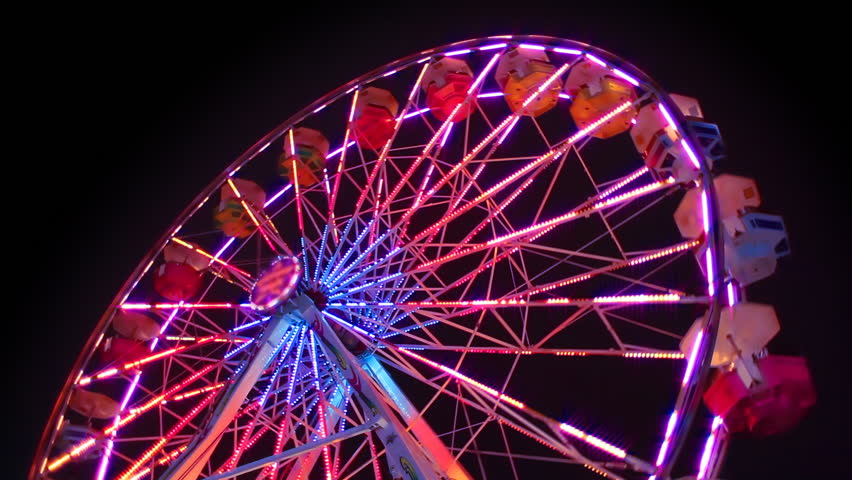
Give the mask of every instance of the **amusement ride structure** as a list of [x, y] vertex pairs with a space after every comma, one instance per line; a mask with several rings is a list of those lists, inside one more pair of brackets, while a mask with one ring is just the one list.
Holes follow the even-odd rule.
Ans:
[[717, 171], [726, 154], [719, 130], [694, 98], [666, 93], [649, 76], [614, 55], [582, 43], [549, 37], [508, 35], [466, 41], [424, 51], [369, 72], [312, 103], [259, 140], [199, 193], [137, 267], [94, 329], [57, 400], [29, 474], [39, 480], [244, 479], [503, 479], [548, 476], [627, 479], [718, 478], [728, 441], [733, 434], [768, 435], [793, 427], [816, 400], [804, 359], [770, 354], [765, 347], [781, 328], [772, 306], [747, 301], [746, 287], [771, 275], [789, 248], [782, 218], [760, 210], [761, 196], [754, 180]]

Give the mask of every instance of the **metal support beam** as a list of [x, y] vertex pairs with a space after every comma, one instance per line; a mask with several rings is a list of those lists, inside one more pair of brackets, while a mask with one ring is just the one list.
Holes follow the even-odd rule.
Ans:
[[257, 470], [271, 464], [280, 462], [296, 456], [314, 451], [318, 451], [323, 447], [366, 432], [374, 428], [379, 421], [379, 417], [374, 417], [363, 424], [337, 433], [302, 445], [280, 453], [236, 468], [230, 471], [206, 477], [205, 480], [224, 480], [236, 477], [245, 473]]
[[368, 373], [361, 367], [360, 362], [347, 348], [313, 304], [311, 300], [303, 296], [295, 300], [302, 315], [321, 341], [319, 343], [329, 361], [336, 366], [352, 388], [352, 395], [364, 402], [365, 409], [382, 418], [383, 422], [376, 428], [377, 436], [386, 448], [387, 464], [393, 478], [406, 478], [410, 480], [437, 480], [444, 477], [435, 461], [402, 424], [379, 390], [373, 383]]
[[373, 353], [362, 359], [362, 365], [367, 372], [388, 395], [396, 400], [396, 404], [410, 428], [421, 444], [430, 454], [442, 471], [446, 473], [449, 478], [455, 480], [471, 480], [472, 478], [466, 470], [454, 457], [448, 449], [391, 377], [385, 368], [377, 359]]
[[[286, 480], [291, 480], [306, 479], [313, 468], [321, 453], [321, 449], [315, 449], [304, 456], [297, 459]], [[345, 399], [343, 390], [343, 386], [338, 386], [333, 393], [332, 397], [328, 401], [329, 405], [326, 409], [326, 419], [328, 425], [336, 425], [340, 418], [339, 414], [332, 406], [338, 409], [342, 406]], [[313, 441], [319, 439], [319, 435], [313, 435]]]
[[258, 343], [257, 350], [236, 374], [232, 382], [217, 401], [209, 420], [191, 442], [186, 450], [163, 474], [162, 480], [196, 480], [219, 442], [223, 433], [229, 425], [272, 358], [277, 355], [283, 343], [282, 341], [292, 322], [285, 318], [291, 314], [275, 315], [270, 319]]

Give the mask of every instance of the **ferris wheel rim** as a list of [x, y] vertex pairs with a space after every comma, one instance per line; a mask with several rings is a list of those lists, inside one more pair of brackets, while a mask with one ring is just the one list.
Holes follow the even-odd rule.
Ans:
[[[36, 450], [36, 456], [30, 471], [30, 477], [35, 477], [38, 466], [35, 462], [41, 458], [47, 459], [46, 449], [58, 431], [51, 428], [60, 412], [67, 408], [68, 398], [76, 380], [77, 374], [95, 352], [97, 344], [119, 307], [162, 250], [211, 195], [247, 163], [291, 128], [355, 88], [371, 82], [386, 72], [407, 66], [421, 59], [426, 59], [446, 53], [453, 49], [472, 47], [491, 41], [521, 42], [529, 41], [575, 47], [602, 57], [619, 67], [640, 78], [664, 103], [673, 104], [668, 94], [655, 83], [652, 78], [629, 63], [599, 48], [576, 41], [547, 36], [531, 35], [511, 35], [479, 38], [449, 44], [419, 52], [378, 67], [335, 89], [316, 100], [274, 128], [229, 165], [195, 197], [142, 259], [117, 293], [92, 331], [74, 365], [58, 397]], [[723, 265], [723, 252], [717, 203], [712, 182], [707, 182], [706, 188], [713, 206], [710, 217], [711, 228], [709, 232], [716, 254], [715, 259], [717, 266]], [[712, 297], [710, 313], [707, 317], [708, 345], [715, 336], [721, 302], [720, 287]], [[706, 349], [699, 355], [698, 378], [703, 379], [709, 370], [710, 352]], [[701, 154], [701, 173], [709, 178], [709, 168]], [[683, 115], [676, 109], [672, 109], [679, 125], [686, 125]], [[694, 133], [687, 128], [687, 135], [694, 138]], [[692, 138], [693, 145], [698, 143]]]

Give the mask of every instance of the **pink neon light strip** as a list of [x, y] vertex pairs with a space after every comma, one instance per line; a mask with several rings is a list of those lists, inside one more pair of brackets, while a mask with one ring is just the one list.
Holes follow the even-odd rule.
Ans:
[[329, 154], [326, 158], [328, 160], [332, 159], [338, 155], [342, 154], [342, 152], [354, 145], [355, 145], [356, 141], [349, 141], [348, 143], [344, 142], [345, 146], [345, 147], [342, 146]]
[[713, 420], [711, 426], [711, 431], [705, 442], [704, 450], [703, 450], [699, 465], [699, 469], [696, 480], [705, 480], [707, 473], [707, 468], [713, 455], [714, 446], [719, 433], [720, 428], [723, 424], [723, 418], [717, 415]]
[[560, 423], [559, 428], [563, 431], [574, 437], [608, 453], [614, 456], [622, 459], [627, 457], [627, 451], [610, 444], [599, 438], [589, 434], [581, 430], [566, 423]]
[[96, 444], [97, 439], [112, 435], [125, 425], [144, 413], [158, 405], [164, 399], [170, 396], [209, 372], [219, 364], [217, 363], [212, 363], [204, 367], [174, 386], [164, 393], [153, 398], [140, 407], [131, 409], [129, 415], [123, 417], [119, 423], [106, 428], [99, 437], [91, 437], [82, 441], [72, 448], [70, 452], [59, 457], [51, 461], [47, 468], [48, 471], [54, 471], [71, 459], [84, 453]]
[[[499, 237], [494, 238], [488, 241], [424, 263], [414, 269], [415, 271], [427, 268], [433, 265], [443, 263], [461, 256], [473, 253], [540, 232], [549, 228], [554, 227], [578, 217], [612, 206], [638, 196], [654, 192], [674, 183], [674, 178], [652, 183], [629, 192], [598, 202], [588, 207], [571, 211], [567, 213]], [[454, 214], [450, 214], [435, 224], [439, 225], [446, 222]], [[431, 227], [428, 231], [435, 228]]]
[[699, 330], [694, 340], [691, 348], [687, 365], [684, 374], [682, 381], [682, 387], [686, 385], [690, 379], [695, 363], [703, 335], [703, 330]]
[[558, 53], [577, 55], [579, 55], [583, 53], [579, 50], [575, 49], [568, 49], [559, 47], [555, 47], [551, 50]]
[[511, 122], [507, 128], [505, 130], [502, 136], [497, 140], [497, 144], [502, 144], [512, 130], [518, 122], [520, 119], [520, 117], [515, 117]]
[[496, 44], [493, 44], [481, 47], [478, 48], [479, 51], [485, 51], [500, 48], [506, 47], [508, 45], [505, 43], [500, 43]]
[[639, 82], [636, 79], [622, 71], [616, 68], [613, 68], [612, 70], [614, 74], [624, 79], [633, 85], [637, 87], [639, 86]]
[[669, 126], [676, 131], [678, 131], [676, 123], [673, 120], [670, 114], [664, 104], [658, 102], [658, 106]]
[[431, 108], [426, 107], [426, 108], [409, 113], [405, 114], [402, 118], [403, 119], [407, 119], [412, 117], [421, 115], [424, 113], [431, 111]]
[[[317, 412], [318, 428], [320, 438], [325, 438], [327, 434], [326, 414], [327, 406], [322, 388], [321, 389], [319, 378], [320, 378], [315, 335], [312, 330], [310, 334], [311, 348], [310, 353], [314, 375], [314, 385], [316, 389], [320, 405]], [[332, 465], [329, 448], [328, 446], [323, 446], [323, 457], [326, 476], [326, 480], [332, 480]]]
[[694, 152], [685, 139], [681, 139], [681, 145], [686, 152], [693, 165], [697, 170], [700, 170], [700, 164]]
[[[304, 224], [302, 210], [301, 198], [299, 185], [298, 178], [297, 163], [294, 156], [292, 163], [292, 165], [294, 176], [297, 179], [293, 182], [295, 190], [295, 196], [297, 208], [297, 212], [298, 224], [300, 232], [302, 238], [304, 238]], [[307, 263], [307, 258], [303, 256], [303, 262]], [[270, 242], [270, 247], [275, 251], [274, 246], [273, 248]], [[258, 229], [260, 226], [258, 223]]]
[[636, 294], [638, 295], [606, 296], [587, 298], [552, 298], [541, 300], [509, 299], [491, 300], [432, 301], [421, 301], [394, 303], [390, 302], [350, 302], [329, 304], [334, 306], [411, 309], [435, 307], [447, 308], [480, 307], [484, 308], [505, 307], [511, 307], [519, 305], [534, 307], [556, 305], [599, 304], [640, 304], [663, 303], [676, 303], [686, 300], [701, 301], [696, 297], [687, 297], [675, 294]]
[[588, 59], [599, 65], [604, 67], [608, 67], [608, 66], [605, 62], [593, 55], [586, 52], [585, 57]]
[[667, 426], [663, 441], [660, 448], [655, 464], [658, 467], [662, 465], [668, 453], [669, 448], [671, 444], [671, 437], [677, 424], [679, 415], [677, 410], [674, 410], [670, 416]]
[[227, 178], [227, 182], [232, 190], [239, 200], [243, 207], [243, 208], [257, 228], [268, 245], [273, 252], [277, 252], [277, 250], [263, 227], [253, 213], [247, 202], [243, 198], [239, 191], [236, 187], [231, 178]]
[[598, 198], [601, 199], [605, 198], [626, 185], [630, 183], [634, 180], [641, 176], [648, 171], [648, 167], [644, 166], [621, 181], [600, 193], [598, 194]]
[[[165, 455], [156, 462], [158, 466], [166, 465], [175, 459], [180, 454], [188, 448], [188, 445], [184, 445], [168, 453], [164, 454]], [[135, 474], [130, 480], [138, 480], [142, 478], [146, 475], [151, 472], [151, 467], [145, 467]]]
[[252, 278], [251, 274], [243, 270], [229, 264], [220, 259], [216, 256], [214, 256], [201, 249], [190, 244], [178, 238], [172, 238], [172, 241], [192, 250], [212, 260], [210, 262], [215, 262], [220, 264], [229, 269], [239, 273], [250, 279]]
[[[614, 352], [606, 350], [595, 352], [591, 352], [580, 350], [524, 350], [516, 348], [511, 349], [499, 348], [477, 347], [464, 348], [460, 347], [454, 348], [441, 348], [440, 351], [447, 351], [492, 354], [521, 355], [544, 355], [567, 356], [579, 356], [577, 357], [602, 355], [603, 356], [619, 356], [627, 358], [670, 359], [676, 360], [686, 358], [682, 352]], [[406, 349], [415, 350], [428, 348], [413, 345], [409, 346], [403, 345], [398, 345], [398, 349]]]
[[216, 397], [217, 392], [213, 391], [206, 397], [189, 412], [162, 437], [152, 446], [126, 470], [118, 477], [118, 480], [127, 480], [134, 475], [139, 468], [143, 465], [173, 437], [185, 427], [205, 407]]
[[[459, 103], [435, 133], [403, 176], [398, 182], [385, 201], [380, 210], [386, 209], [399, 193], [425, 158], [427, 157], [438, 141], [452, 125], [452, 121], [464, 103]], [[495, 54], [473, 82], [466, 93], [466, 102], [472, 96], [496, 62], [500, 55]], [[414, 209], [410, 209], [400, 220], [400, 223], [407, 222]], [[427, 198], [431, 196], [434, 188], [426, 195]], [[452, 169], [449, 175], [457, 169]], [[459, 165], [464, 164], [463, 160]]]
[[[442, 137], [439, 145], [442, 147], [444, 146], [449, 136], [451, 131], [454, 124], [451, 123], [446, 129], [443, 136]], [[453, 116], [449, 117], [453, 119]]]
[[462, 381], [491, 396], [503, 402], [507, 403], [520, 409], [525, 409], [526, 405], [518, 400], [498, 391], [479, 382], [451, 368], [428, 359], [410, 351], [410, 350], [397, 349], [397, 351], [411, 357], [419, 360], [424, 363], [444, 372], [457, 379]]
[[83, 386], [89, 384], [94, 379], [98, 380], [116, 375], [117, 373], [133, 369], [162, 358], [186, 351], [187, 350], [213, 341], [215, 337], [211, 336], [200, 339], [197, 343], [165, 350], [136, 361], [127, 363], [122, 366], [105, 370], [95, 375], [81, 378], [76, 385]]
[[524, 292], [523, 296], [530, 296], [589, 279], [595, 276], [623, 268], [640, 264], [684, 251], [693, 248], [701, 243], [700, 239], [695, 241], [686, 242], [626, 261], [615, 263], [609, 266], [594, 270], [587, 273], [573, 276], [566, 279], [539, 286]]
[[[436, 231], [458, 216], [473, 208], [486, 199], [492, 196], [508, 184], [535, 168], [555, 158], [563, 153], [575, 143], [607, 121], [631, 106], [631, 102], [625, 102], [599, 119], [573, 135], [562, 145], [546, 153], [493, 186], [460, 209], [445, 216], [429, 228], [414, 237], [413, 241], [418, 241]], [[491, 134], [501, 131], [506, 125], [500, 124]], [[513, 116], [509, 116], [503, 123], [507, 125]], [[483, 142], [489, 141], [490, 134]]]

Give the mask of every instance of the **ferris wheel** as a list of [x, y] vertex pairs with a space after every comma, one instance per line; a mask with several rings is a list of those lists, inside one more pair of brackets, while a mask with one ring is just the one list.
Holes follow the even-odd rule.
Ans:
[[417, 479], [530, 478], [546, 474], [582, 478], [717, 478], [731, 433], [771, 434], [794, 425], [815, 400], [804, 360], [768, 354], [764, 348], [780, 327], [772, 307], [746, 301], [745, 287], [772, 274], [789, 249], [782, 218], [759, 211], [760, 195], [753, 180], [716, 171], [725, 151], [719, 131], [694, 98], [666, 93], [651, 78], [616, 56], [580, 42], [548, 37], [507, 35], [466, 41], [421, 52], [372, 71], [322, 97], [260, 139], [196, 197], [134, 271], [92, 333], [58, 398], [30, 471], [33, 479]]

